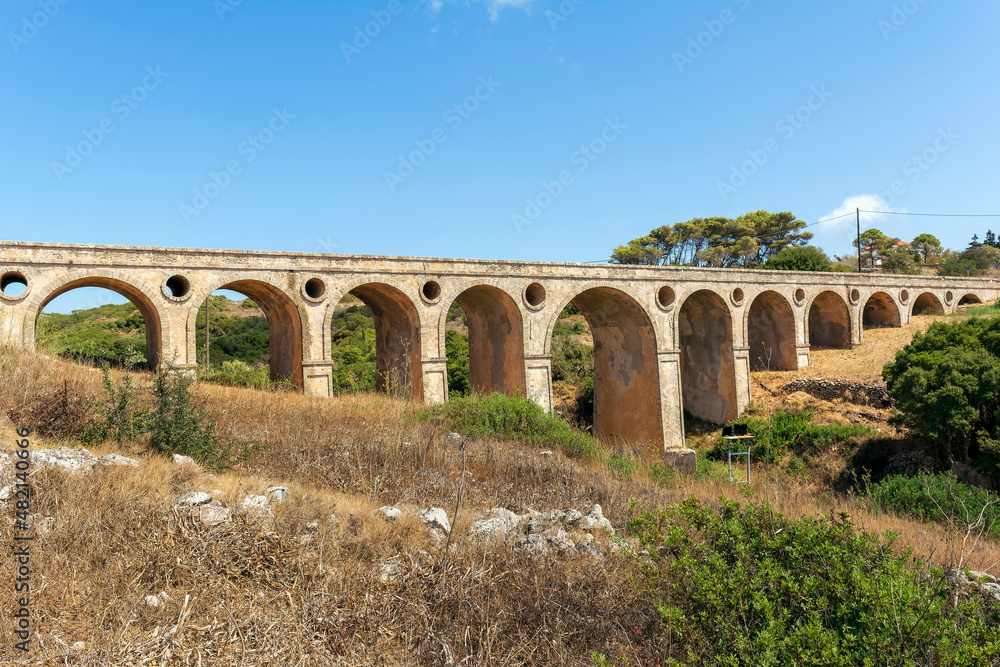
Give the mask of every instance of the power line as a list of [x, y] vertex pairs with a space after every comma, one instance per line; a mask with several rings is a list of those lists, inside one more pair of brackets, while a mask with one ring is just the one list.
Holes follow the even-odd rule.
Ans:
[[861, 209], [861, 212], [884, 215], [924, 216], [931, 217], [1000, 217], [1000, 214], [949, 214], [927, 213], [902, 212], [898, 211], [874, 211]]

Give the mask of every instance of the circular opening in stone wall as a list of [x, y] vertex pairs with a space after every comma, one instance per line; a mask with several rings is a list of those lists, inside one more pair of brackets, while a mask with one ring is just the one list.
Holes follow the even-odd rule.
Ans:
[[671, 308], [674, 304], [676, 296], [673, 289], [668, 286], [662, 286], [657, 293], [657, 302], [660, 307], [664, 309]]
[[3, 274], [0, 278], [0, 292], [7, 297], [17, 297], [22, 295], [27, 289], [27, 280], [24, 275], [19, 272], [14, 271]]
[[166, 287], [172, 297], [177, 298], [181, 298], [187, 296], [190, 291], [190, 282], [185, 277], [178, 275], [174, 275], [166, 280]]
[[950, 304], [953, 301], [954, 297], [953, 293], [951, 291], [947, 291], [945, 295], [945, 299], [946, 303]]
[[850, 293], [850, 299], [853, 303], [857, 303], [860, 299], [860, 293], [858, 289], [853, 289]]
[[740, 288], [735, 288], [732, 293], [732, 300], [736, 305], [741, 304], [744, 300], [744, 291]]
[[797, 303], [802, 303], [805, 299], [805, 291], [801, 288], [797, 288], [794, 294], [794, 298]]
[[424, 283], [421, 292], [424, 299], [432, 303], [437, 302], [441, 296], [441, 286], [435, 281], [431, 280]]
[[308, 297], [312, 299], [319, 299], [324, 296], [326, 289], [325, 282], [318, 278], [311, 278], [305, 284], [305, 292]]
[[908, 290], [903, 289], [900, 293], [900, 298], [901, 302], [906, 303], [909, 299], [909, 294]]
[[534, 282], [527, 286], [525, 293], [525, 299], [528, 305], [535, 308], [541, 307], [545, 300], [546, 296], [546, 290], [540, 283]]

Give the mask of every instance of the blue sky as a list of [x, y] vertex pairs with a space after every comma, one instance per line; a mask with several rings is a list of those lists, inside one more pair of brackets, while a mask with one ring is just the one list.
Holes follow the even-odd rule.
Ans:
[[[138, 3], [67, 0], [7, 0], [2, 11], [0, 65], [2, 148], [0, 238], [36, 241], [563, 261], [604, 261], [613, 247], [657, 227], [698, 217], [735, 216], [752, 210], [790, 211], [809, 223], [855, 208], [938, 213], [1000, 213], [996, 163], [1000, 150], [998, 4], [981, 2], [926, 0], [805, 3], [728, 0], [695, 3], [528, 0], [393, 2], [214, 0]], [[964, 248], [972, 234], [1000, 227], [1000, 219], [865, 216], [862, 223], [906, 240], [932, 232], [948, 247]], [[852, 218], [816, 226], [816, 243], [832, 255], [851, 253]]]

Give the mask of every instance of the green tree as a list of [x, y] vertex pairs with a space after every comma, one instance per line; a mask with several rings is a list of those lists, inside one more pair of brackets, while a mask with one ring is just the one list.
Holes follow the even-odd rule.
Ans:
[[788, 212], [772, 213], [760, 210], [732, 219], [723, 217], [699, 218], [669, 226], [660, 227], [613, 250], [610, 263], [657, 265], [689, 265], [722, 267], [741, 266], [756, 267], [773, 257], [786, 248], [805, 244], [814, 235], [803, 231], [807, 224]]
[[785, 249], [766, 262], [762, 268], [769, 270], [814, 271], [828, 272], [833, 270], [831, 260], [821, 249], [814, 246], [809, 245], [790, 247]]
[[448, 329], [446, 333], [446, 353], [447, 361], [446, 365], [449, 395], [456, 396], [466, 396], [470, 394], [469, 342], [468, 337], [453, 329]]
[[875, 254], [883, 250], [891, 245], [892, 239], [877, 229], [873, 228], [861, 232], [860, 238], [852, 241], [853, 246], [857, 247], [860, 240], [860, 250], [869, 252], [869, 266], [875, 267]]
[[996, 268], [1000, 262], [1000, 249], [987, 245], [981, 244], [977, 247], [968, 249], [957, 255], [950, 256], [938, 267], [938, 274], [944, 276], [979, 276]]
[[881, 260], [881, 266], [884, 272], [894, 274], [918, 274], [920, 271], [915, 264], [914, 254], [908, 248], [896, 246], [883, 249], [879, 253]]
[[911, 245], [912, 248], [921, 254], [924, 263], [926, 264], [930, 255], [936, 255], [942, 251], [942, 247], [940, 241], [932, 235], [924, 233], [915, 237]]
[[889, 422], [927, 440], [939, 447], [942, 455], [967, 462], [977, 455], [998, 450], [997, 412], [1000, 407], [1000, 318], [973, 318], [956, 324], [934, 323], [925, 334], [917, 333], [910, 344], [897, 353], [895, 361], [885, 366], [883, 374], [890, 396], [895, 400], [896, 412]]

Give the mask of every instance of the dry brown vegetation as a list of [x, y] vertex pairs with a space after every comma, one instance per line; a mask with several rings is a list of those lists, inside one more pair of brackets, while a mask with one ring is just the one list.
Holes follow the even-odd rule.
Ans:
[[[582, 510], [597, 502], [622, 535], [632, 498], [647, 506], [662, 506], [695, 494], [699, 499], [746, 498], [745, 487], [735, 487], [717, 473], [652, 483], [644, 465], [634, 477], [620, 480], [603, 464], [585, 464], [502, 440], [468, 441], [464, 448], [443, 439], [439, 425], [414, 418], [416, 406], [373, 394], [322, 400], [292, 393], [272, 393], [204, 384], [197, 387], [223, 437], [267, 445], [231, 471], [215, 476], [174, 465], [136, 441], [121, 453], [143, 459], [140, 469], [115, 468], [75, 477], [47, 469], [36, 474], [33, 512], [56, 519], [54, 530], [33, 543], [36, 628], [34, 664], [75, 665], [185, 664], [220, 665], [589, 664], [592, 650], [644, 663], [644, 648], [634, 628], [644, 628], [652, 611], [630, 583], [631, 566], [613, 552], [608, 538], [599, 538], [607, 559], [601, 564], [585, 558], [535, 559], [500, 546], [488, 548], [465, 539], [470, 524], [490, 507]], [[997, 572], [1000, 550], [994, 542], [963, 543], [963, 535], [939, 526], [867, 511], [864, 503], [773, 468], [755, 467], [751, 494], [792, 517], [848, 512], [859, 527], [874, 532], [895, 531], [916, 556], [938, 564], [963, 563], [976, 569]], [[0, 351], [0, 414], [68, 383], [72, 391], [89, 398], [100, 396], [100, 374], [81, 366], [27, 352]], [[292, 496], [276, 507], [274, 524], [255, 522], [238, 513], [232, 523], [210, 531], [188, 522], [172, 533], [167, 523], [173, 498], [188, 490], [220, 491], [229, 506], [274, 484], [288, 484]], [[444, 506], [456, 527], [446, 570], [444, 552], [412, 517], [388, 524], [375, 514], [381, 504], [419, 509]], [[9, 614], [0, 619], [0, 661], [15, 661]], [[875, 367], [882, 334], [899, 330], [866, 331], [865, 362]], [[404, 569], [401, 579], [381, 581], [382, 565], [395, 557]], [[15, 435], [10, 421], [0, 418], [0, 442], [11, 443]], [[143, 597], [164, 591], [169, 596], [160, 608], [147, 607]], [[832, 357], [814, 356], [819, 373], [834, 373]], [[0, 580], [12, 581], [12, 559], [0, 559]], [[466, 470], [463, 501], [454, 517], [464, 459]], [[11, 523], [3, 522], [0, 544], [11, 544]], [[765, 385], [777, 385], [780, 374], [755, 374]], [[34, 440], [35, 449], [67, 443]], [[137, 383], [146, 387], [152, 379], [140, 373]], [[119, 450], [91, 447], [95, 454]]]

